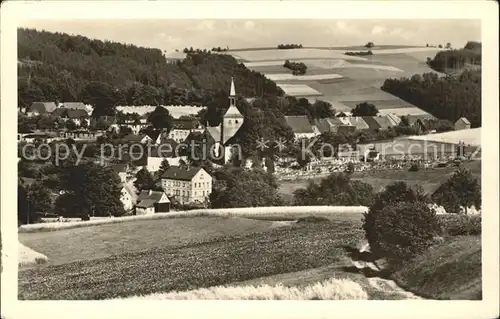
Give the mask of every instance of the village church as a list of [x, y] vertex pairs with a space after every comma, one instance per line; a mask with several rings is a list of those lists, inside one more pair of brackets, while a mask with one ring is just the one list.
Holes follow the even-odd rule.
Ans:
[[244, 118], [236, 106], [236, 92], [233, 78], [232, 77], [231, 82], [229, 100], [230, 104], [228, 109], [224, 115], [221, 123], [217, 126], [209, 126], [207, 125], [206, 130], [215, 141], [215, 146], [214, 153], [215, 157], [220, 157], [220, 152], [223, 148], [224, 162], [225, 163], [229, 162], [231, 155], [231, 146], [228, 142], [242, 126]]

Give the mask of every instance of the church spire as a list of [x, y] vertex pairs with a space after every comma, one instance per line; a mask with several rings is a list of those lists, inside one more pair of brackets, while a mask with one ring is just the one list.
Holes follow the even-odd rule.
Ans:
[[231, 79], [230, 95], [231, 97], [235, 97], [236, 95], [234, 81], [233, 76]]

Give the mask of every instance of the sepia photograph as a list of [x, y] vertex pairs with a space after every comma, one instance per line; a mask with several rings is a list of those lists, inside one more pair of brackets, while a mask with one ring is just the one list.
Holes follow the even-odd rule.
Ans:
[[[491, 82], [488, 109], [484, 101], [485, 25], [481, 17], [465, 18], [366, 18], [332, 17], [234, 18], [229, 8], [225, 18], [97, 18], [19, 19], [10, 27], [15, 38], [17, 65], [6, 80], [2, 69], [2, 97], [7, 82], [15, 99], [1, 110], [9, 108], [18, 125], [9, 120], [8, 136], [2, 119], [2, 145], [12, 144], [8, 168], [2, 155], [2, 201], [8, 196], [13, 237], [7, 242], [16, 253], [16, 287], [18, 301], [79, 301], [136, 302], [184, 300], [350, 301], [493, 301], [486, 297], [486, 268], [498, 279], [498, 264], [485, 264], [484, 214], [498, 214], [498, 153], [487, 153], [498, 143], [498, 83]], [[17, 194], [12, 180], [4, 183], [6, 169], [17, 175]], [[493, 243], [498, 246], [498, 228], [494, 228]], [[2, 251], [2, 272], [6, 271], [5, 255]], [[2, 250], [7, 245], [2, 225]]]

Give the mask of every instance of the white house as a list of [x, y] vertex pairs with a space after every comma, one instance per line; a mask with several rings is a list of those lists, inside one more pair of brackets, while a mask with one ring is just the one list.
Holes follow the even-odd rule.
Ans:
[[162, 183], [162, 187], [167, 195], [173, 197], [182, 204], [200, 202], [198, 203], [203, 203], [207, 201], [209, 196], [212, 191], [212, 176], [202, 168], [197, 167], [195, 168], [187, 168], [187, 169], [176, 166], [172, 166], [161, 176]]
[[135, 202], [135, 195], [133, 191], [129, 185], [125, 184], [123, 184], [121, 191], [120, 200], [124, 206], [124, 210], [127, 211], [131, 210], [134, 206]]

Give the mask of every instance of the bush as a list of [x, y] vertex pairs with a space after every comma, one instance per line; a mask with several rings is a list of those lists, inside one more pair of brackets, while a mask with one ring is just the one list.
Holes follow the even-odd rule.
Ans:
[[297, 223], [327, 223], [331, 222], [329, 218], [318, 216], [305, 216], [307, 217], [302, 217], [297, 220]]
[[[377, 194], [368, 212], [364, 214], [363, 227], [366, 238], [374, 255], [382, 257], [386, 257], [387, 255], [385, 239], [388, 234], [391, 234], [391, 229], [395, 227], [394, 223], [398, 222], [407, 223], [403, 227], [402, 232], [409, 231], [407, 237], [412, 235], [411, 231], [416, 230], [412, 227], [420, 226], [411, 220], [415, 218], [417, 222], [423, 222], [424, 227], [432, 225], [432, 219], [427, 226], [426, 221], [420, 221], [420, 215], [430, 214], [431, 216], [435, 216], [435, 212], [431, 210], [426, 206], [429, 202], [428, 198], [421, 189], [415, 190], [411, 188], [404, 182], [396, 182], [387, 186], [385, 190]], [[407, 204], [411, 207], [406, 207], [408, 210], [394, 217], [395, 221], [387, 220], [387, 216], [393, 216], [392, 214], [394, 209], [401, 209], [396, 204]], [[396, 238], [401, 243], [393, 243], [396, 245], [410, 245], [411, 239], [407, 242], [407, 238]], [[414, 208], [410, 206], [415, 203], [419, 203], [417, 207], [418, 211], [413, 212]], [[425, 206], [425, 210], [420, 209], [422, 204]], [[416, 213], [416, 217], [411, 215]], [[384, 225], [385, 221], [389, 224]]]
[[443, 236], [461, 236], [480, 235], [482, 232], [481, 220], [481, 216], [473, 216], [463, 215], [450, 214], [446, 215], [442, 215], [438, 216], [439, 224], [440, 224], [441, 230]]
[[[371, 235], [370, 247], [375, 254], [379, 256], [384, 256], [393, 261], [406, 260], [427, 249], [433, 242], [435, 236], [439, 234], [440, 225], [435, 213], [423, 202], [414, 201], [416, 202], [399, 202], [386, 206], [375, 214], [370, 212], [366, 214], [365, 225], [371, 226], [364, 229]], [[375, 242], [372, 241], [376, 238]]]
[[417, 163], [413, 163], [413, 165], [412, 163], [409, 169], [410, 172], [414, 172], [419, 171], [419, 165]]
[[439, 205], [443, 206], [448, 213], [460, 214], [460, 206], [467, 208], [473, 205], [479, 210], [481, 207], [481, 188], [475, 177], [466, 169], [458, 169], [449, 180], [444, 183], [433, 193], [432, 197], [433, 201]]

